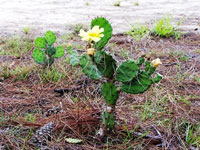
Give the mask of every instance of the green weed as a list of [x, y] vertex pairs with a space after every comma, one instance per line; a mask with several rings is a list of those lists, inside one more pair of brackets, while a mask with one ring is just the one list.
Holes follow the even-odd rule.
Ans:
[[121, 2], [120, 1], [116, 1], [114, 4], [114, 6], [115, 6], [119, 7]]
[[35, 70], [35, 66], [29, 66], [31, 65], [27, 66], [23, 65], [24, 66], [20, 65], [16, 67], [13, 72], [13, 75], [15, 75], [17, 80], [24, 80], [28, 78], [31, 72], [33, 72]]
[[33, 49], [34, 45], [32, 41], [28, 39], [24, 38], [14, 37], [16, 38], [13, 38], [6, 40], [6, 44], [2, 47], [1, 54], [2, 55], [8, 55], [17, 57], [21, 57], [25, 55], [25, 54]]
[[66, 77], [65, 73], [64, 73], [60, 71], [58, 71], [58, 70], [55, 66], [50, 69], [46, 68], [48, 69], [44, 70], [43, 69], [39, 71], [39, 76], [42, 82], [45, 83], [54, 82], [54, 83], [59, 81], [65, 78]]
[[[155, 23], [154, 32], [157, 35], [161, 37], [176, 37], [174, 38], [179, 39], [181, 35], [180, 31], [173, 26], [175, 25], [172, 25], [172, 18], [168, 16], [164, 18], [162, 18]], [[180, 21], [176, 24], [179, 25], [181, 24], [181, 21]]]
[[148, 36], [150, 32], [150, 30], [148, 26], [144, 26], [142, 25], [138, 26], [132, 25], [132, 29], [129, 31], [124, 33], [130, 35], [131, 36], [136, 40], [140, 40], [144, 37]]
[[139, 2], [134, 2], [134, 6], [139, 6]]
[[32, 29], [28, 27], [24, 27], [23, 29], [23, 33], [27, 35], [31, 30]]

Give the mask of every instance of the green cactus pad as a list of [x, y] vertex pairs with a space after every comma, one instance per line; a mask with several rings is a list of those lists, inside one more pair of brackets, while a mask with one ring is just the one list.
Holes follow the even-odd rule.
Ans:
[[121, 90], [127, 93], [136, 94], [142, 93], [146, 91], [149, 87], [150, 89], [150, 87], [152, 83], [151, 77], [149, 76], [147, 72], [141, 72], [141, 74], [140, 74], [130, 82], [123, 83], [121, 86]]
[[115, 120], [114, 122], [115, 119], [114, 114], [109, 113], [107, 112], [103, 112], [102, 117], [102, 121], [105, 126], [110, 129], [113, 129], [115, 124]]
[[157, 83], [161, 81], [163, 77], [161, 77], [163, 76], [157, 73], [155, 77], [154, 77], [152, 81], [154, 82], [152, 83]]
[[56, 46], [56, 51], [54, 55], [54, 58], [58, 58], [64, 56], [64, 48], [62, 46], [58, 46], [57, 48]]
[[112, 83], [108, 82], [106, 84], [105, 82], [102, 86], [102, 88], [101, 92], [105, 99], [107, 104], [112, 105], [114, 105], [116, 102], [118, 98], [118, 93], [116, 85]]
[[116, 72], [116, 80], [122, 82], [128, 82], [130, 81], [137, 76], [139, 68], [137, 64], [134, 62], [136, 61], [128, 60], [124, 62], [118, 67], [118, 68]]
[[100, 51], [96, 51], [94, 55], [94, 61], [98, 64], [101, 62], [103, 54], [103, 51], [99, 50]]
[[[117, 65], [116, 67], [116, 62], [111, 55], [106, 53], [107, 52], [102, 52], [101, 59], [101, 61], [96, 62], [97, 67], [100, 72], [106, 77], [111, 79], [113, 76], [115, 72]], [[96, 58], [95, 60], [97, 60]]]
[[34, 49], [33, 53], [33, 57], [36, 63], [41, 64], [45, 64], [46, 60], [46, 56], [44, 52], [42, 50], [38, 49]]
[[146, 60], [142, 57], [139, 57], [138, 60], [137, 65], [142, 65], [145, 61]]
[[51, 44], [55, 43], [56, 39], [56, 37], [55, 33], [51, 31], [47, 31], [44, 36], [44, 37], [46, 40], [48, 44], [49, 45], [53, 45]]
[[102, 39], [96, 43], [95, 46], [96, 49], [99, 50], [103, 49], [104, 47], [108, 42], [112, 35], [112, 26], [110, 24], [105, 18], [101, 17], [96, 17], [98, 18], [93, 19], [91, 23], [91, 28], [92, 28], [96, 25], [97, 25], [101, 28], [104, 28], [104, 33], [103, 31], [104, 37], [100, 38]]
[[80, 60], [78, 52], [74, 50], [72, 50], [69, 55], [70, 63], [72, 66], [77, 66], [79, 64]]
[[96, 65], [94, 65], [91, 59], [87, 54], [84, 54], [81, 56], [80, 63], [84, 73], [90, 78], [95, 79], [99, 79], [101, 78], [101, 74], [97, 68]]
[[45, 39], [46, 38], [41, 37], [37, 37], [34, 42], [36, 47], [39, 48], [46, 48], [47, 43]]
[[145, 71], [150, 75], [151, 75], [155, 72], [156, 68], [150, 65], [152, 64], [148, 61], [146, 61], [145, 64]]

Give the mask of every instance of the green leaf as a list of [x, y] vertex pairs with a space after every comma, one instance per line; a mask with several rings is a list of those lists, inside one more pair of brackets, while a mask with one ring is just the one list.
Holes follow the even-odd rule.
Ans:
[[41, 37], [37, 37], [35, 40], [35, 42], [34, 42], [36, 47], [39, 48], [46, 48], [47, 44], [45, 38]]
[[126, 82], [130, 81], [137, 76], [139, 68], [137, 64], [133, 61], [132, 60], [128, 60], [124, 62], [118, 67], [118, 68], [116, 72], [116, 80], [122, 82]]
[[65, 140], [69, 143], [76, 144], [81, 143], [83, 141], [81, 139], [71, 138], [66, 138]]
[[[111, 77], [112, 79], [115, 72], [117, 65], [116, 67], [116, 62], [111, 55], [107, 54], [106, 52], [102, 52], [101, 61], [98, 60], [98, 62], [96, 62], [97, 67], [100, 72], [106, 77], [111, 79]], [[95, 60], [97, 60], [96, 58]]]
[[148, 88], [149, 89], [152, 83], [151, 77], [149, 76], [147, 72], [141, 72], [141, 74], [140, 74], [130, 82], [123, 83], [121, 86], [121, 90], [127, 93], [136, 94], [137, 94], [145, 92]]
[[118, 98], [118, 93], [116, 85], [110, 82], [106, 82], [108, 83], [104, 83], [102, 86], [102, 88], [101, 92], [105, 99], [107, 104], [112, 105], [114, 105], [116, 102]]
[[104, 33], [103, 31], [104, 37], [100, 38], [102, 39], [96, 43], [95, 46], [96, 49], [99, 50], [103, 49], [104, 47], [108, 42], [112, 35], [112, 26], [110, 24], [105, 18], [101, 17], [96, 17], [98, 18], [93, 19], [91, 23], [91, 28], [92, 28], [96, 25], [97, 25], [101, 28], [104, 28]]
[[50, 31], [47, 31], [44, 36], [44, 37], [46, 40], [48, 44], [49, 45], [53, 45], [51, 44], [55, 43], [56, 39], [56, 34], [55, 36], [54, 32]]
[[54, 55], [54, 58], [58, 58], [64, 56], [64, 48], [62, 46], [58, 46], [57, 48], [56, 46], [56, 51]]
[[36, 63], [37, 62], [39, 64], [45, 64], [46, 60], [46, 56], [44, 52], [42, 50], [38, 49], [34, 49], [33, 53], [33, 57]]
[[86, 54], [84, 54], [81, 56], [80, 63], [84, 73], [90, 78], [95, 79], [100, 79], [101, 77], [101, 71], [100, 73], [96, 66], [92, 61], [91, 58]]
[[79, 55], [77, 51], [74, 50], [70, 52], [72, 53], [69, 54], [70, 60], [70, 64], [73, 66], [75, 66], [79, 64], [80, 60]]

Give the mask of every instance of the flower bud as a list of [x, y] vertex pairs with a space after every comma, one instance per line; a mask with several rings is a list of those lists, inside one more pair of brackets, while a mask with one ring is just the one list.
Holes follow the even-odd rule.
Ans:
[[90, 55], [94, 55], [95, 51], [95, 49], [93, 48], [88, 48], [87, 50], [87, 54]]
[[156, 59], [151, 62], [151, 66], [155, 67], [155, 68], [162, 64], [162, 63], [158, 57], [157, 59]]

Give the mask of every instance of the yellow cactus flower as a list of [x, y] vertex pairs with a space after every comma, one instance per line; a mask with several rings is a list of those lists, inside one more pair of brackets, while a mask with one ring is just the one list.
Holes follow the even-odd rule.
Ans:
[[101, 37], [105, 36], [101, 33], [104, 32], [104, 28], [101, 28], [100, 30], [99, 25], [98, 27], [97, 25], [93, 27], [92, 30], [89, 30], [88, 33], [89, 36], [91, 41], [98, 42], [101, 38]]
[[90, 41], [98, 42], [104, 35], [101, 33], [104, 32], [104, 28], [99, 28], [99, 26], [95, 25], [97, 26], [95, 26], [90, 30], [87, 32], [85, 32], [82, 28], [80, 31], [79, 36], [83, 37], [82, 38], [82, 40], [92, 42]]
[[95, 51], [95, 49], [94, 48], [91, 48], [87, 49], [87, 54], [90, 55], [94, 55]]
[[157, 59], [156, 59], [151, 62], [151, 66], [155, 67], [155, 68], [162, 64], [162, 63], [158, 57]]
[[89, 38], [88, 32], [86, 32], [82, 29], [81, 28], [79, 35], [81, 38], [82, 36], [82, 40], [87, 41], [89, 41], [90, 37]]

